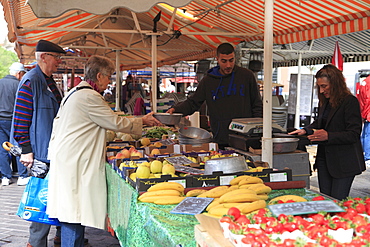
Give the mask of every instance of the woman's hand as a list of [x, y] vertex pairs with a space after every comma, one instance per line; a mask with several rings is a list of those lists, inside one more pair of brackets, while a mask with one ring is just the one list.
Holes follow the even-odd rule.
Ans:
[[306, 137], [311, 141], [324, 141], [328, 140], [328, 135], [327, 131], [323, 129], [318, 129], [320, 130], [315, 130], [313, 134]]
[[152, 112], [142, 117], [143, 124], [149, 126], [164, 126], [159, 120], [153, 117], [154, 112]]
[[303, 129], [298, 129], [294, 131], [291, 132], [287, 134], [292, 135], [298, 134], [296, 135], [302, 135], [306, 134], [306, 131]]

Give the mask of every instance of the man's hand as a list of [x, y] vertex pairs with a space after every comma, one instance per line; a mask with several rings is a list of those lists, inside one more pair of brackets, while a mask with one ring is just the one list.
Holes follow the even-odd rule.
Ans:
[[170, 113], [170, 114], [174, 113], [175, 109], [176, 108], [170, 108], [169, 111], [168, 109], [166, 113]]
[[34, 159], [33, 154], [34, 153], [28, 153], [26, 154], [21, 154], [20, 158], [20, 162], [25, 166], [29, 168], [31, 168], [33, 164]]

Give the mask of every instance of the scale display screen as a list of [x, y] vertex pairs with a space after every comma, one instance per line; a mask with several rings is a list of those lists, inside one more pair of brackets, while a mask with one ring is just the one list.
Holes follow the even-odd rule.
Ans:
[[[263, 132], [263, 119], [261, 118], [240, 118], [238, 119], [233, 119], [230, 124], [229, 126], [229, 130], [245, 134], [250, 134], [248, 135], [255, 134], [262, 134]], [[273, 121], [272, 126], [272, 128], [281, 129], [279, 130], [284, 131], [284, 129], [278, 125]]]

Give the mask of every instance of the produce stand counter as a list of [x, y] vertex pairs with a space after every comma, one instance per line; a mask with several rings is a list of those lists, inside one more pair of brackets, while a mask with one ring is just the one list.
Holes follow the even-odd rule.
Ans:
[[110, 221], [110, 225], [113, 229], [122, 246], [128, 246], [132, 247], [139, 246], [153, 247], [162, 246], [172, 246], [181, 245], [183, 247], [193, 247], [197, 245], [194, 238], [194, 226], [199, 223], [193, 215], [178, 215], [169, 213], [174, 206], [172, 205], [157, 205], [149, 203], [137, 203], [138, 192], [129, 184], [125, 181], [113, 170], [111, 166], [107, 164], [106, 169], [108, 196], [108, 216]]
[[[174, 205], [158, 205], [150, 203], [141, 203], [137, 201], [138, 193], [134, 188], [120, 177], [112, 168], [108, 163], [106, 169], [108, 193], [108, 215], [110, 222], [110, 226], [114, 231], [122, 246], [128, 246], [132, 247], [139, 246], [153, 247], [162, 246], [167, 246], [171, 247], [178, 246], [186, 247], [190, 246], [193, 247], [197, 245], [194, 234], [194, 227], [200, 223], [197, 220], [193, 215], [175, 214], [169, 213], [174, 207]], [[317, 192], [305, 189], [288, 189], [286, 190], [274, 190], [270, 193], [272, 197], [283, 195], [287, 193], [302, 196], [308, 199], [317, 196]]]

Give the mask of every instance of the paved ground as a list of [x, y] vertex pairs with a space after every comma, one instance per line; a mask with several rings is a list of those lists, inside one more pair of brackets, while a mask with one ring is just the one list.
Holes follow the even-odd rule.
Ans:
[[[15, 215], [18, 208], [19, 202], [25, 187], [16, 185], [16, 178], [12, 178], [14, 182], [8, 186], [0, 186], [0, 247], [25, 247], [29, 236], [28, 227], [29, 229], [30, 222], [21, 219]], [[107, 232], [106, 231], [88, 227], [85, 231], [85, 236], [89, 241], [89, 245], [86, 245], [86, 247], [90, 246], [95, 247], [119, 247], [120, 245], [118, 240]], [[55, 234], [55, 227], [52, 225], [48, 244], [49, 247], [54, 246], [53, 241]]]
[[[9, 186], [0, 186], [0, 246], [5, 247], [25, 247], [29, 236], [28, 228], [30, 223], [21, 219], [15, 215], [25, 186], [16, 186], [16, 178], [13, 178], [14, 183]], [[89, 239], [89, 246], [98, 247], [116, 247], [120, 246], [119, 241], [115, 238], [105, 231], [92, 228], [86, 228], [85, 237]], [[370, 196], [370, 168], [362, 174], [356, 177], [351, 191], [350, 196], [355, 197], [363, 197]], [[318, 191], [317, 178], [315, 171], [312, 175], [310, 180], [311, 188]], [[49, 247], [53, 246], [53, 238], [55, 234], [55, 227], [52, 227], [49, 236]], [[307, 150], [310, 154], [310, 161], [313, 163], [315, 155], [315, 147], [311, 147]]]

